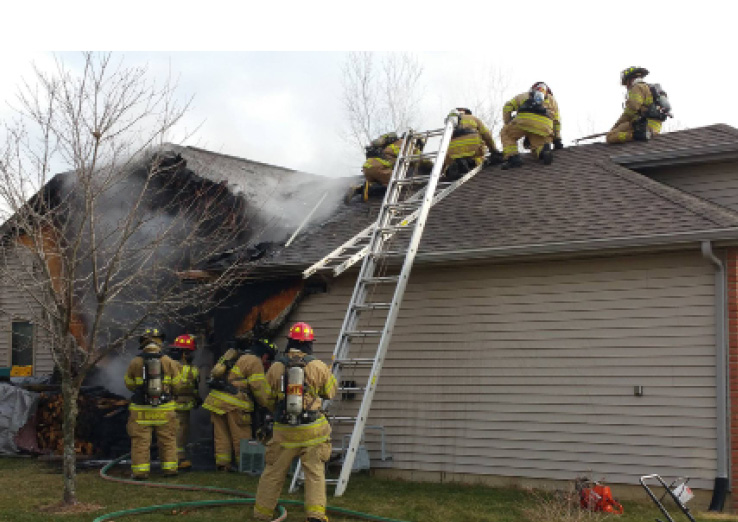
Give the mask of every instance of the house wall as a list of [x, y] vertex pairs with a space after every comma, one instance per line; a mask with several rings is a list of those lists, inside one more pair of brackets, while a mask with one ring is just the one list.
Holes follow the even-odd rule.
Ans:
[[[731, 486], [738, 483], [738, 431], [738, 249], [732, 248], [727, 251], [726, 260], [728, 312], [728, 358], [729, 420], [728, 424], [730, 444], [729, 451], [731, 465], [729, 475]], [[738, 495], [732, 494], [731, 499], [733, 512], [738, 512]]]
[[661, 169], [650, 169], [643, 172], [647, 176], [657, 181], [718, 204], [738, 211], [738, 169], [735, 162], [692, 166], [672, 167]]
[[[12, 321], [29, 321], [34, 323], [39, 309], [29, 299], [18, 285], [7, 279], [0, 279], [0, 352], [0, 366], [10, 366], [12, 357]], [[47, 349], [49, 337], [45, 331], [34, 324], [34, 339], [33, 376], [50, 375], [54, 366], [50, 351]], [[8, 271], [30, 282], [31, 278], [32, 264], [31, 257], [22, 247], [16, 246], [3, 247], [4, 258], [3, 262], [7, 264]]]
[[[411, 279], [380, 380], [368, 424], [385, 426], [390, 462], [373, 461], [373, 466], [427, 472], [564, 480], [584, 475], [614, 483], [635, 484], [641, 474], [658, 473], [665, 477], [690, 476], [693, 488], [711, 488], [716, 468], [714, 271], [698, 252], [496, 266], [416, 268]], [[316, 332], [315, 355], [329, 361], [355, 281], [352, 275], [335, 280], [327, 293], [308, 296], [290, 320], [310, 322]], [[372, 457], [378, 457], [378, 437], [370, 430], [366, 436]], [[352, 346], [352, 357], [371, 356], [370, 352], [359, 353], [357, 343]], [[634, 396], [634, 386], [643, 386], [643, 396]], [[342, 404], [357, 406], [359, 399]]]

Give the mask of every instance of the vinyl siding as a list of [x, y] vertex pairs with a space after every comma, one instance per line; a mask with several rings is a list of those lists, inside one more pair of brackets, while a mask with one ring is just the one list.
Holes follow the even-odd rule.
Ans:
[[[40, 309], [30, 302], [24, 292], [8, 279], [1, 279], [0, 286], [0, 366], [10, 366], [12, 357], [12, 321], [28, 321], [35, 323]], [[34, 324], [34, 361], [33, 376], [49, 375], [53, 370], [54, 365], [50, 350], [48, 350], [48, 334], [36, 324]], [[17, 274], [29, 274], [21, 277], [30, 278], [29, 266], [22, 261], [23, 252], [15, 248], [6, 249], [7, 256], [4, 260], [9, 268]]]
[[[636, 483], [639, 475], [689, 476], [694, 487], [710, 487], [715, 476], [716, 452], [713, 268], [697, 253], [498, 266], [416, 268], [408, 286], [368, 423], [385, 427], [391, 462], [373, 461], [373, 465], [399, 469], [530, 478], [569, 479], [584, 474], [616, 483]], [[327, 293], [308, 296], [293, 316], [295, 321], [308, 321], [316, 330], [315, 354], [329, 361], [356, 277], [349, 274], [333, 282]], [[372, 457], [378, 457], [378, 435], [368, 430], [367, 441]], [[346, 370], [342, 376], [364, 386], [368, 370], [351, 375]], [[352, 357], [371, 357], [370, 351], [360, 352], [354, 342]], [[644, 397], [633, 396], [635, 385], [644, 386]], [[361, 400], [345, 401], [345, 414]], [[375, 319], [366, 328], [379, 327], [383, 321]], [[337, 441], [346, 429], [334, 427]]]
[[726, 163], [712, 164], [696, 167], [692, 166], [676, 167], [671, 167], [667, 169], [655, 169], [644, 174], [655, 180], [712, 202], [729, 208], [738, 211], [738, 169], [734, 163]]

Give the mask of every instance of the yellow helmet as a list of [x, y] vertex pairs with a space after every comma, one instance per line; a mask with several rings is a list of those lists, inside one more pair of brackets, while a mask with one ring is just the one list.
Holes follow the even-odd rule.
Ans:
[[649, 74], [649, 71], [643, 67], [633, 66], [621, 71], [620, 75], [621, 85], [626, 85], [629, 80], [636, 78], [640, 78], [644, 77]]

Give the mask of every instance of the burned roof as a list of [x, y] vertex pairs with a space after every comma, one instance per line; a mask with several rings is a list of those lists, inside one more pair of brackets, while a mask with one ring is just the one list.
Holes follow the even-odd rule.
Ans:
[[[434, 207], [429, 217], [416, 262], [457, 258], [482, 258], [623, 247], [669, 244], [706, 239], [738, 239], [738, 213], [655, 181], [626, 167], [648, 158], [653, 165], [674, 158], [699, 157], [700, 163], [715, 157], [738, 159], [738, 130], [726, 125], [711, 126], [662, 134], [647, 143], [635, 142], [613, 146], [599, 143], [569, 147], [556, 152], [554, 163], [546, 167], [524, 155], [524, 168], [503, 171], [498, 167], [486, 168]], [[375, 220], [380, 201], [361, 202], [356, 199], [352, 204], [340, 207], [324, 222], [305, 231], [290, 245], [254, 267], [254, 276], [270, 272], [297, 272], [318, 261]]]

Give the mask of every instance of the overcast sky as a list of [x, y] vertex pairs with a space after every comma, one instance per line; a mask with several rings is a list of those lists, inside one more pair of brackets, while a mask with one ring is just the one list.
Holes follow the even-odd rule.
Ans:
[[[185, 123], [189, 130], [200, 125], [190, 144], [258, 161], [330, 176], [358, 175], [362, 160], [340, 139], [345, 120], [341, 103], [341, 67], [349, 50], [411, 51], [424, 66], [423, 124], [428, 128], [441, 128], [445, 114], [454, 106], [469, 104], [463, 94], [491, 68], [502, 72], [507, 80], [506, 99], [526, 90], [536, 81], [547, 81], [559, 102], [565, 144], [587, 133], [608, 131], [621, 112], [624, 90], [619, 84], [619, 71], [635, 64], [650, 69], [649, 81], [661, 83], [669, 95], [676, 117], [669, 124], [681, 128], [723, 123], [738, 127], [737, 85], [733, 36], [738, 2], [703, 2], [691, 4], [630, 2], [547, 2], [466, 3], [462, 14], [450, 3], [441, 11], [429, 3], [372, 2], [364, 4], [328, 1], [308, 4], [286, 1], [274, 6], [252, 7], [253, 2], [163, 3], [154, 7], [138, 0], [119, 5], [115, 10], [93, 2], [67, 2], [63, 5], [78, 4], [76, 12], [57, 3], [31, 3], [3, 16], [19, 21], [3, 35], [0, 99], [11, 100], [21, 78], [29, 76], [31, 61], [45, 67], [53, 60], [52, 48], [139, 49], [119, 53], [127, 65], [148, 64], [152, 75], [162, 77], [170, 70], [179, 78], [179, 94], [195, 98]], [[56, 52], [56, 56], [72, 64], [79, 60], [77, 52]], [[40, 9], [47, 15], [30, 25], [21, 22]], [[176, 51], [180, 48], [209, 50], [201, 52]], [[10, 113], [3, 102], [0, 119]]]

